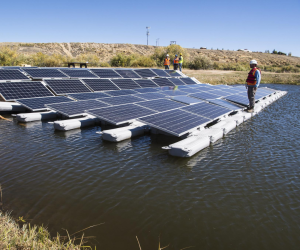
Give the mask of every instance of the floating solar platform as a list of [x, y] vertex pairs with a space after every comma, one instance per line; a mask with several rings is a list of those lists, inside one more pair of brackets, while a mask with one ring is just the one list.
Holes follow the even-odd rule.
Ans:
[[32, 98], [28, 98], [16, 100], [18, 103], [32, 111], [42, 111], [47, 110], [46, 106], [44, 105], [49, 104], [50, 104], [66, 102], [72, 101], [72, 100], [66, 97], [62, 96], [55, 96], [51, 97], [44, 97]]
[[136, 74], [133, 70], [115, 70], [116, 72], [124, 78], [141, 78], [140, 76]]
[[181, 78], [168, 78], [173, 84], [177, 86], [181, 85], [185, 85], [185, 83], [184, 82], [179, 79]]
[[4, 81], [17, 80], [31, 80], [23, 74], [20, 70], [16, 69], [3, 69], [1, 70], [0, 71], [0, 81]]
[[69, 78], [69, 77], [58, 70], [56, 69], [32, 69], [24, 68], [23, 71], [27, 73], [32, 79], [37, 79], [54, 78]]
[[126, 105], [115, 106], [97, 109], [89, 110], [87, 110], [87, 113], [94, 116], [113, 124], [118, 125], [129, 122], [130, 121], [139, 118], [154, 114], [156, 113], [155, 111], [145, 108], [139, 106], [135, 104], [124, 104]]
[[162, 77], [170, 77], [170, 75], [163, 70], [159, 69], [152, 69], [152, 70], [157, 76]]
[[111, 81], [121, 89], [123, 90], [124, 89], [133, 89], [140, 88], [140, 86], [131, 79], [112, 79]]
[[40, 82], [26, 81], [22, 81], [20, 82], [0, 82], [0, 94], [6, 102], [7, 101], [13, 101], [19, 99], [28, 98], [43, 97], [54, 96], [49, 89]]
[[201, 116], [190, 113], [179, 109], [175, 109], [177, 110], [173, 110], [148, 116], [143, 118], [139, 118], [138, 120], [149, 125], [154, 128], [161, 130], [179, 137], [199, 127], [206, 125], [210, 120]]
[[187, 85], [193, 85], [197, 84], [195, 81], [188, 77], [186, 78], [178, 78]]
[[242, 108], [241, 106], [237, 105], [226, 100], [220, 99], [212, 99], [214, 100], [209, 100], [210, 103], [218, 105], [229, 109], [233, 111], [241, 110]]
[[158, 100], [153, 100], [137, 103], [137, 105], [147, 108], [148, 108], [155, 111], [162, 112], [174, 109], [176, 109], [184, 107], [185, 105], [180, 103], [165, 99], [156, 99]]
[[87, 85], [94, 91], [102, 91], [115, 90], [119, 90], [120, 88], [118, 87], [112, 82], [108, 79], [82, 79], [83, 82]]
[[76, 100], [87, 100], [98, 99], [102, 98], [111, 97], [110, 95], [103, 93], [100, 92], [96, 93], [84, 93], [72, 94], [68, 94], [68, 96]]
[[86, 114], [85, 110], [99, 108], [110, 106], [108, 104], [95, 100], [85, 100], [83, 101], [74, 101], [62, 103], [46, 105], [46, 107], [68, 117], [73, 117], [77, 116], [84, 115]]
[[56, 95], [62, 95], [74, 93], [78, 93], [91, 92], [91, 90], [83, 84], [80, 80], [73, 79], [69, 79], [67, 80], [44, 80], [46, 83], [52, 90]]
[[198, 104], [192, 105], [182, 108], [180, 109], [197, 115], [201, 115], [202, 116], [210, 119], [213, 120], [220, 117], [220, 116], [225, 115], [231, 112], [232, 112], [232, 110], [219, 106], [213, 104], [205, 103], [207, 102], [203, 102]]
[[196, 93], [188, 95], [195, 98], [206, 100], [215, 99], [222, 97], [221, 95], [217, 95], [207, 92], [198, 92]]
[[127, 95], [125, 96], [121, 96], [105, 98], [102, 98], [100, 101], [104, 102], [110, 105], [120, 105], [124, 104], [135, 103], [144, 101], [146, 100], [139, 97], [131, 95]]
[[170, 99], [172, 100], [183, 103], [189, 105], [191, 105], [203, 102], [204, 101], [202, 101], [198, 99], [187, 96], [175, 96]]
[[143, 78], [157, 77], [157, 73], [156, 75], [152, 70], [148, 69], [138, 69], [133, 71]]
[[159, 90], [159, 88], [143, 88], [139, 89], [135, 89], [136, 92], [141, 93], [152, 93], [160, 91]]
[[165, 70], [165, 72], [166, 72], [172, 77], [181, 77], [182, 76], [178, 71], [174, 70]]
[[117, 96], [130, 95], [137, 94], [137, 92], [133, 90], [121, 90], [117, 91], [106, 91], [105, 93], [110, 95], [111, 96]]
[[152, 80], [148, 79], [142, 79], [140, 80], [133, 80], [140, 86], [142, 87], [140, 88], [150, 88], [148, 87], [152, 88], [154, 88], [159, 86], [155, 84]]
[[101, 78], [122, 78], [119, 74], [112, 69], [91, 69], [91, 73], [92, 72], [96, 75]]
[[169, 80], [167, 79], [169, 78], [156, 78], [151, 80], [157, 84], [157, 85], [162, 87], [163, 86], [174, 86], [172, 87], [176, 86]]
[[170, 96], [186, 96], [187, 94], [188, 93], [178, 90], [165, 90], [167, 91], [162, 91], [163, 94]]
[[164, 98], [167, 96], [162, 93], [164, 92], [156, 92], [154, 93], [148, 93], [138, 94], [134, 96], [140, 97], [147, 100], [152, 100]]
[[65, 74], [71, 78], [97, 78], [99, 77], [95, 75], [88, 70], [87, 69], [83, 70], [85, 69], [60, 69], [60, 71], [61, 71]]

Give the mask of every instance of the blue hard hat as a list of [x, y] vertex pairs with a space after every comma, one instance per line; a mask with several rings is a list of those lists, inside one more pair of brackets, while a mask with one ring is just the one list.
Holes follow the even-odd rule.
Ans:
[[175, 56], [177, 57], [179, 55], [176, 54]]

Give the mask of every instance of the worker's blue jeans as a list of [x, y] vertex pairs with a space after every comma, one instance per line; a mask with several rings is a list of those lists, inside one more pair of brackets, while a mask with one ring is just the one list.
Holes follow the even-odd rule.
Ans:
[[179, 70], [182, 71], [182, 63], [179, 63]]

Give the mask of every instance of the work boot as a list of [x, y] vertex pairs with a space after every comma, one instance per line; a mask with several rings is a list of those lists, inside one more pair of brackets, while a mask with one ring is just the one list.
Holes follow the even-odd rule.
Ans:
[[250, 108], [248, 109], [247, 110], [248, 113], [253, 113], [254, 111], [254, 109], [252, 108]]

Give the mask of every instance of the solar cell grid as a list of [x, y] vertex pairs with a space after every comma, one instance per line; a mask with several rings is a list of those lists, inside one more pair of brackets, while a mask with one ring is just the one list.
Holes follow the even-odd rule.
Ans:
[[23, 68], [23, 72], [24, 71], [28, 74], [34, 79], [52, 78], [67, 78], [69, 77], [58, 70], [56, 69], [33, 69]]
[[164, 98], [167, 96], [165, 95], [161, 92], [157, 93], [158, 92], [154, 93], [148, 93], [138, 94], [134, 96], [140, 97], [147, 100], [152, 100]]
[[246, 106], [248, 106], [249, 102], [248, 97], [246, 95], [242, 95], [234, 94], [236, 95], [232, 95], [224, 97], [224, 99], [240, 104]]
[[210, 102], [217, 105], [227, 108], [234, 111], [235, 110], [239, 110], [243, 109], [239, 106], [225, 100], [221, 99], [216, 99], [208, 101]]
[[152, 71], [156, 74], [161, 77], [170, 77], [170, 75], [166, 72], [164, 70], [158, 69], [152, 69]]
[[111, 81], [121, 89], [133, 89], [140, 88], [140, 86], [131, 79], [112, 79]]
[[16, 69], [3, 69], [1, 70], [0, 71], [0, 81], [11, 80], [29, 80], [29, 78], [24, 75], [20, 70]]
[[102, 91], [115, 90], [119, 90], [119, 88], [113, 83], [108, 79], [82, 79], [82, 81], [86, 84], [94, 91]]
[[168, 110], [177, 109], [185, 106], [184, 104], [178, 103], [170, 100], [164, 99], [156, 99], [158, 100], [153, 100], [137, 103], [137, 105], [142, 106], [146, 108], [160, 112], [163, 112]]
[[51, 97], [46, 97], [30, 98], [15, 100], [23, 106], [31, 110], [32, 111], [39, 111], [46, 110], [48, 109], [44, 106], [47, 104], [59, 103], [72, 101], [72, 100], [66, 97], [62, 96], [55, 96]]
[[115, 70], [116, 72], [124, 78], [141, 78], [140, 76], [136, 74], [133, 70]]
[[85, 110], [99, 108], [110, 106], [108, 104], [95, 100], [85, 100], [83, 101], [74, 101], [62, 103], [46, 105], [48, 108], [56, 111], [68, 117], [71, 117], [78, 116], [86, 114]]
[[91, 69], [91, 71], [99, 77], [102, 78], [122, 78], [119, 74], [112, 69]]
[[86, 112], [101, 119], [109, 122], [113, 124], [117, 125], [128, 122], [128, 121], [153, 114], [157, 113], [156, 112], [136, 105], [137, 104], [126, 104], [124, 105], [116, 106], [98, 109], [89, 110]]
[[149, 69], [137, 69], [139, 70], [134, 70], [135, 72], [136, 73], [142, 77], [143, 78], [155, 77], [157, 76], [154, 72]]
[[80, 80], [70, 79], [66, 80], [44, 80], [47, 84], [56, 94], [57, 95], [67, 94], [74, 93], [78, 93], [91, 92]]
[[187, 96], [174, 96], [176, 97], [172, 97], [172, 100], [180, 102], [185, 104], [190, 105], [203, 102], [204, 101], [202, 101], [198, 99]]
[[138, 120], [158, 129], [174, 135], [179, 136], [183, 135], [196, 128], [205, 125], [209, 120], [209, 119], [196, 115], [187, 112], [179, 109], [175, 109], [177, 110], [173, 110], [148, 116], [143, 118], [139, 118]]
[[111, 96], [119, 96], [128, 95], [137, 94], [137, 92], [133, 90], [120, 90], [116, 91], [106, 91], [105, 93], [110, 95]]
[[222, 97], [232, 95], [232, 93], [230, 93], [224, 90], [225, 91], [219, 90], [210, 90], [206, 92], [211, 93], [213, 93], [211, 94], [222, 96]]
[[196, 92], [198, 93], [190, 94], [189, 95], [189, 96], [205, 100], [214, 99], [222, 97], [221, 95], [217, 95], [207, 92]]
[[187, 94], [188, 93], [178, 90], [169, 90], [165, 91], [162, 91], [163, 94], [170, 96], [186, 96]]
[[231, 110], [226, 108], [211, 104], [204, 102], [197, 104], [188, 106], [181, 109], [182, 110], [193, 113], [193, 114], [200, 115], [207, 118], [212, 119], [212, 120], [217, 118], [223, 115], [227, 114], [232, 111]]
[[96, 93], [83, 93], [73, 94], [69, 94], [67, 95], [76, 100], [85, 100], [98, 99], [103, 98], [110, 97], [110, 95], [103, 93], [99, 93], [100, 92]]
[[53, 94], [40, 82], [25, 81], [21, 82], [0, 82], [0, 93], [4, 100], [8, 101], [12, 101], [18, 99], [29, 98], [40, 97], [53, 96]]
[[141, 88], [156, 87], [158, 87], [152, 80], [148, 79], [142, 79], [140, 80], [134, 80], [140, 87], [141, 85]]
[[181, 81], [188, 85], [191, 85], [198, 84], [190, 78], [189, 77], [187, 78], [180, 78]]
[[185, 83], [178, 78], [168, 78], [173, 84], [177, 86], [181, 85], [185, 85]]
[[165, 70], [169, 75], [173, 77], [178, 77], [176, 76], [180, 77], [182, 75], [177, 72], [179, 71], [173, 70]]
[[159, 90], [159, 88], [143, 88], [139, 89], [135, 89], [136, 92], [141, 93], [149, 93], [158, 92]]
[[171, 81], [166, 78], [154, 78], [156, 79], [151, 79], [159, 86], [175, 86]]
[[74, 70], [76, 69], [60, 69], [60, 71], [61, 71], [67, 75], [71, 78], [99, 78], [95, 75], [93, 74], [88, 70], [78, 69]]
[[186, 93], [186, 95], [195, 93], [200, 92], [202, 91], [195, 88], [188, 88], [186, 89], [179, 89], [182, 91]]
[[102, 98], [101, 101], [111, 105], [119, 105], [131, 103], [135, 103], [140, 102], [146, 100], [139, 97], [131, 95], [126, 95], [128, 96], [120, 96], [116, 97]]

